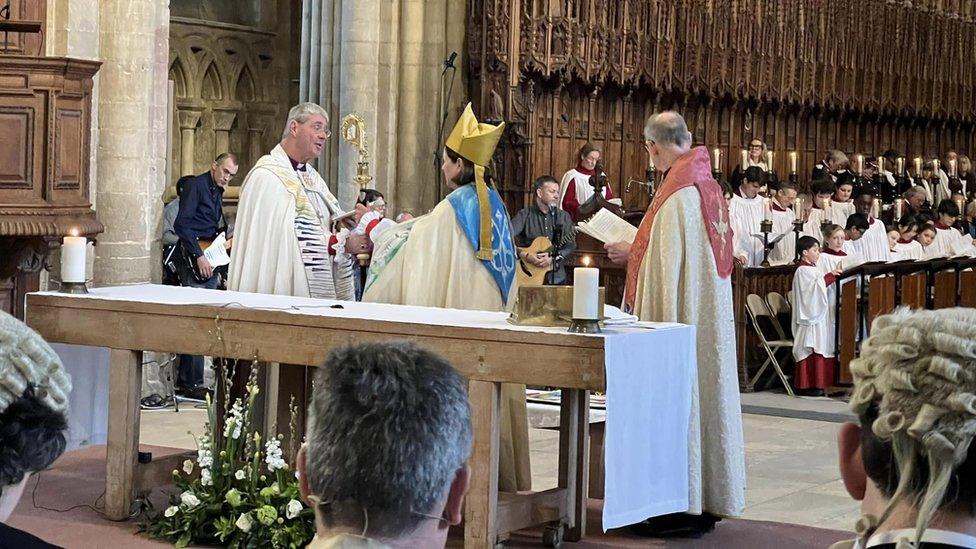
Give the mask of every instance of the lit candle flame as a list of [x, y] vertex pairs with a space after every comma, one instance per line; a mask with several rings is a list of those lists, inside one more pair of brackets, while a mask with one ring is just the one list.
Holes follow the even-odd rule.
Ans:
[[79, 232], [77, 228], [73, 228], [69, 230], [69, 236], [75, 237], [79, 236]]
[[581, 260], [584, 267], [589, 267], [591, 264], [591, 258], [588, 256], [583, 256]]

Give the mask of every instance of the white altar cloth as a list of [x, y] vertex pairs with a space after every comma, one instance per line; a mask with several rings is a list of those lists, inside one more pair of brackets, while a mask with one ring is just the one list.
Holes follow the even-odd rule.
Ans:
[[[688, 439], [693, 379], [697, 374], [694, 327], [679, 324], [642, 322], [634, 325], [606, 327], [603, 333], [588, 336], [603, 338], [607, 394], [607, 417], [605, 441], [605, 493], [603, 516], [604, 530], [632, 524], [653, 516], [688, 510]], [[80, 299], [100, 299], [171, 305], [188, 304], [284, 311], [292, 314], [457, 327], [473, 327], [497, 330], [567, 334], [565, 328], [511, 325], [506, 313], [353, 302], [154, 285], [94, 288], [88, 295], [71, 296]]]

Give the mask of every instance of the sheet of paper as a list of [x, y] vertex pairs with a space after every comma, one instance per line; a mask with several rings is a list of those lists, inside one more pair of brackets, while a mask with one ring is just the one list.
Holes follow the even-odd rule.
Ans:
[[204, 255], [212, 267], [217, 267], [229, 264], [230, 260], [225, 247], [226, 242], [225, 233], [220, 233], [208, 248], [204, 251]]
[[605, 243], [624, 242], [632, 243], [636, 237], [638, 229], [620, 217], [605, 209], [601, 209], [595, 215], [585, 222], [581, 222], [577, 225], [581, 231]]

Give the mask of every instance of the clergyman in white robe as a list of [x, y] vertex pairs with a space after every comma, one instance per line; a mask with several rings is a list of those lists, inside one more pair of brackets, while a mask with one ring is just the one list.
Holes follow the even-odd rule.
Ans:
[[[731, 284], [732, 249], [725, 205], [718, 184], [711, 178], [709, 157], [705, 147], [696, 147], [677, 159], [662, 183], [632, 247], [628, 261], [628, 294], [633, 300], [632, 313], [642, 320], [679, 322], [696, 326], [698, 373], [692, 399], [692, 417], [689, 433], [689, 514], [699, 514], [703, 511], [722, 516], [740, 515], [745, 505], [745, 470]], [[647, 250], [641, 255], [638, 243], [644, 240]], [[726, 272], [720, 274], [719, 261]]]
[[305, 165], [303, 171], [294, 168], [283, 148], [279, 144], [269, 154], [262, 157], [249, 172], [243, 184], [236, 217], [234, 246], [229, 270], [228, 289], [235, 291], [347, 300], [354, 299], [352, 272], [354, 258], [343, 251], [329, 250], [330, 242], [334, 243], [331, 227], [331, 218], [342, 213], [336, 200], [321, 177], [311, 166]]

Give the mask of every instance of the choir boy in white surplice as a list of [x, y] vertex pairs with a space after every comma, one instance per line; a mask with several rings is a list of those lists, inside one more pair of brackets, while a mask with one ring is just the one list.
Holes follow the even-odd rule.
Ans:
[[788, 181], [783, 181], [775, 193], [771, 202], [772, 235], [786, 235], [777, 242], [769, 254], [769, 261], [771, 265], [782, 265], [794, 263], [795, 253], [796, 238], [794, 232], [794, 222], [797, 217], [795, 207], [797, 192], [793, 184]]
[[752, 267], [759, 266], [762, 261], [763, 251], [763, 241], [753, 235], [760, 233], [760, 224], [764, 218], [765, 198], [758, 195], [763, 184], [764, 174], [758, 167], [750, 167], [745, 170], [745, 178], [728, 205], [733, 238], [733, 248], [735, 257], [739, 258], [745, 266]]
[[835, 224], [842, 226], [846, 226], [847, 217], [856, 211], [855, 206], [851, 199], [854, 182], [853, 177], [849, 172], [845, 172], [838, 177], [836, 184], [834, 195], [832, 196], [830, 206], [828, 207], [830, 220]]
[[916, 217], [911, 215], [901, 217], [897, 224], [899, 235], [898, 240], [894, 243], [893, 252], [897, 254], [898, 261], [911, 260], [917, 261], [922, 259], [923, 252], [922, 246], [915, 238], [919, 231], [919, 224]]
[[861, 238], [852, 243], [852, 249], [866, 262], [890, 262], [890, 249], [888, 241], [887, 230], [883, 222], [872, 215], [875, 208], [875, 195], [873, 190], [868, 186], [857, 191], [855, 201], [857, 212], [867, 218], [868, 226]]
[[796, 364], [794, 384], [798, 392], [820, 397], [834, 384], [837, 364], [835, 357], [836, 291], [834, 281], [843, 268], [839, 263], [828, 272], [817, 264], [821, 255], [818, 242], [810, 236], [800, 237], [798, 244], [801, 260], [794, 275], [792, 287], [794, 301], [792, 323], [794, 338], [793, 353]]
[[[820, 179], [812, 182], [810, 188], [813, 203], [804, 226], [803, 234], [814, 238], [819, 242], [823, 243], [822, 227], [825, 221], [831, 224], [835, 224], [832, 219], [830, 210], [831, 206], [831, 200], [836, 189], [835, 183], [828, 179]], [[843, 228], [845, 224], [839, 224]]]
[[969, 235], [964, 235], [954, 227], [960, 216], [958, 205], [953, 200], [943, 200], [937, 208], [938, 219], [934, 224], [936, 234], [932, 244], [930, 253], [935, 257], [973, 256], [976, 252], [973, 245], [973, 240]]

